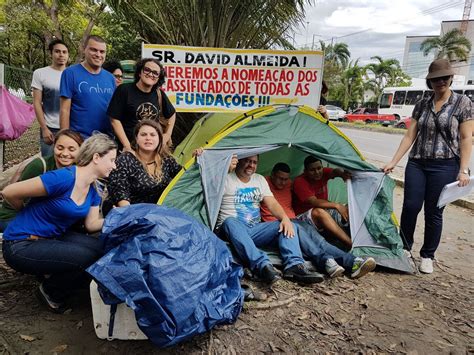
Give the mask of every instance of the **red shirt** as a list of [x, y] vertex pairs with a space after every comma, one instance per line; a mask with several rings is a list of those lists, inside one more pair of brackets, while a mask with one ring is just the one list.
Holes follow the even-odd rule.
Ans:
[[[270, 177], [266, 177], [269, 186], [275, 198], [282, 207], [289, 218], [295, 218], [296, 216], [292, 206], [292, 200], [291, 181], [288, 181], [287, 185], [281, 190], [276, 189], [276, 188], [271, 181]], [[261, 211], [261, 219], [265, 222], [278, 220], [272, 214], [264, 203], [262, 202], [260, 207]]]
[[314, 182], [310, 182], [303, 174], [299, 176], [294, 180], [293, 189], [295, 196], [294, 202], [293, 206], [296, 213], [298, 215], [312, 208], [311, 204], [306, 201], [310, 198], [314, 196], [320, 199], [328, 200], [328, 192], [327, 183], [332, 173], [333, 169], [331, 168], [323, 168], [323, 175], [321, 179]]

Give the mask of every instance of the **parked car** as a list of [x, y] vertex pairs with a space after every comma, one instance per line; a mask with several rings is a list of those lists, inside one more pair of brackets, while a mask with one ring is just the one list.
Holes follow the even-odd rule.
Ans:
[[329, 117], [329, 120], [338, 121], [342, 121], [344, 117], [345, 114], [346, 116], [346, 110], [345, 112], [342, 108], [332, 105], [326, 105], [326, 109]]
[[400, 119], [395, 125], [396, 128], [408, 129], [410, 125], [411, 119], [411, 117], [407, 117]]
[[394, 125], [397, 121], [395, 115], [389, 114], [378, 114], [378, 108], [358, 108], [351, 113], [344, 116], [344, 121], [352, 122], [357, 121], [362, 121], [366, 123], [380, 123], [385, 126]]

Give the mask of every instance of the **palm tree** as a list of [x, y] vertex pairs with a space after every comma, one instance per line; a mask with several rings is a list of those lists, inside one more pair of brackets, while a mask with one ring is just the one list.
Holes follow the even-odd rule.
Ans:
[[359, 66], [359, 58], [354, 62], [350, 61], [347, 66], [344, 70], [340, 77], [340, 84], [336, 86], [334, 98], [342, 103], [342, 107], [346, 110], [351, 102], [362, 102], [364, 97], [364, 91], [365, 87], [364, 82], [364, 77], [366, 73], [366, 67], [362, 66]]
[[426, 56], [433, 51], [437, 53], [435, 58], [440, 59], [444, 58], [453, 61], [457, 60], [462, 61], [467, 61], [471, 48], [471, 43], [469, 39], [465, 37], [459, 29], [452, 29], [441, 36], [434, 38], [429, 38], [422, 42], [420, 48], [425, 56]]
[[339, 43], [326, 45], [324, 41], [320, 41], [321, 50], [324, 51], [325, 62], [330, 62], [340, 67], [345, 68], [349, 62], [350, 56], [350, 52], [346, 43]]
[[297, 27], [304, 19], [304, 7], [308, 1], [302, 0], [279, 0], [275, 1], [253, 0], [175, 0], [171, 1], [165, 0], [106, 0], [107, 4], [114, 12], [124, 16], [130, 26], [137, 30], [144, 41], [150, 43], [192, 46], [236, 48], [265, 48], [280, 47], [293, 49], [291, 42], [291, 35]]
[[366, 67], [367, 86], [374, 92], [376, 99], [380, 96], [384, 87], [388, 85], [395, 86], [403, 86], [409, 84], [409, 76], [406, 75], [401, 68], [398, 60], [394, 59], [388, 59], [384, 60], [381, 56], [375, 56], [370, 58], [378, 62], [368, 64]]

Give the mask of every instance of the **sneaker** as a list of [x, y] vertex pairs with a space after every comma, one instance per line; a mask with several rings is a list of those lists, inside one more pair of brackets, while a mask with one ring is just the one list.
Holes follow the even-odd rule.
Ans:
[[375, 260], [371, 257], [365, 258], [366, 259], [361, 258], [357, 257], [359, 258], [356, 258], [352, 267], [351, 274], [351, 278], [356, 279], [361, 277], [374, 270], [376, 266], [376, 264]]
[[264, 283], [272, 284], [281, 279], [280, 275], [279, 274], [271, 264], [267, 264], [260, 269], [258, 275], [261, 281], [266, 282]]
[[325, 265], [325, 269], [330, 278], [333, 278], [341, 276], [345, 271], [345, 269], [341, 266], [332, 258], [331, 259], [327, 259]]
[[304, 263], [302, 263], [293, 266], [285, 270], [283, 276], [286, 279], [301, 283], [306, 284], [318, 283], [324, 281], [324, 277], [322, 274], [315, 272], [310, 272], [306, 267]]
[[421, 261], [421, 262], [419, 266], [419, 271], [422, 273], [429, 274], [433, 273], [433, 260], [430, 258], [423, 258], [422, 256]]
[[36, 295], [39, 300], [45, 305], [47, 306], [49, 310], [55, 313], [60, 313], [60, 314], [64, 313], [67, 309], [67, 308], [63, 302], [58, 302], [57, 300], [53, 300], [50, 295], [47, 294], [44, 288], [43, 283], [41, 283], [36, 291]]

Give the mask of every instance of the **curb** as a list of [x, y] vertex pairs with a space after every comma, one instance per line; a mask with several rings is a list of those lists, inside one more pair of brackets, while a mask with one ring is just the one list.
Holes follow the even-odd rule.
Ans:
[[[470, 201], [466, 199], [459, 199], [450, 203], [450, 204], [458, 206], [464, 208], [472, 210], [474, 210], [474, 201]], [[393, 177], [391, 178], [395, 181], [396, 185], [402, 188], [404, 188], [404, 180], [399, 178]]]

